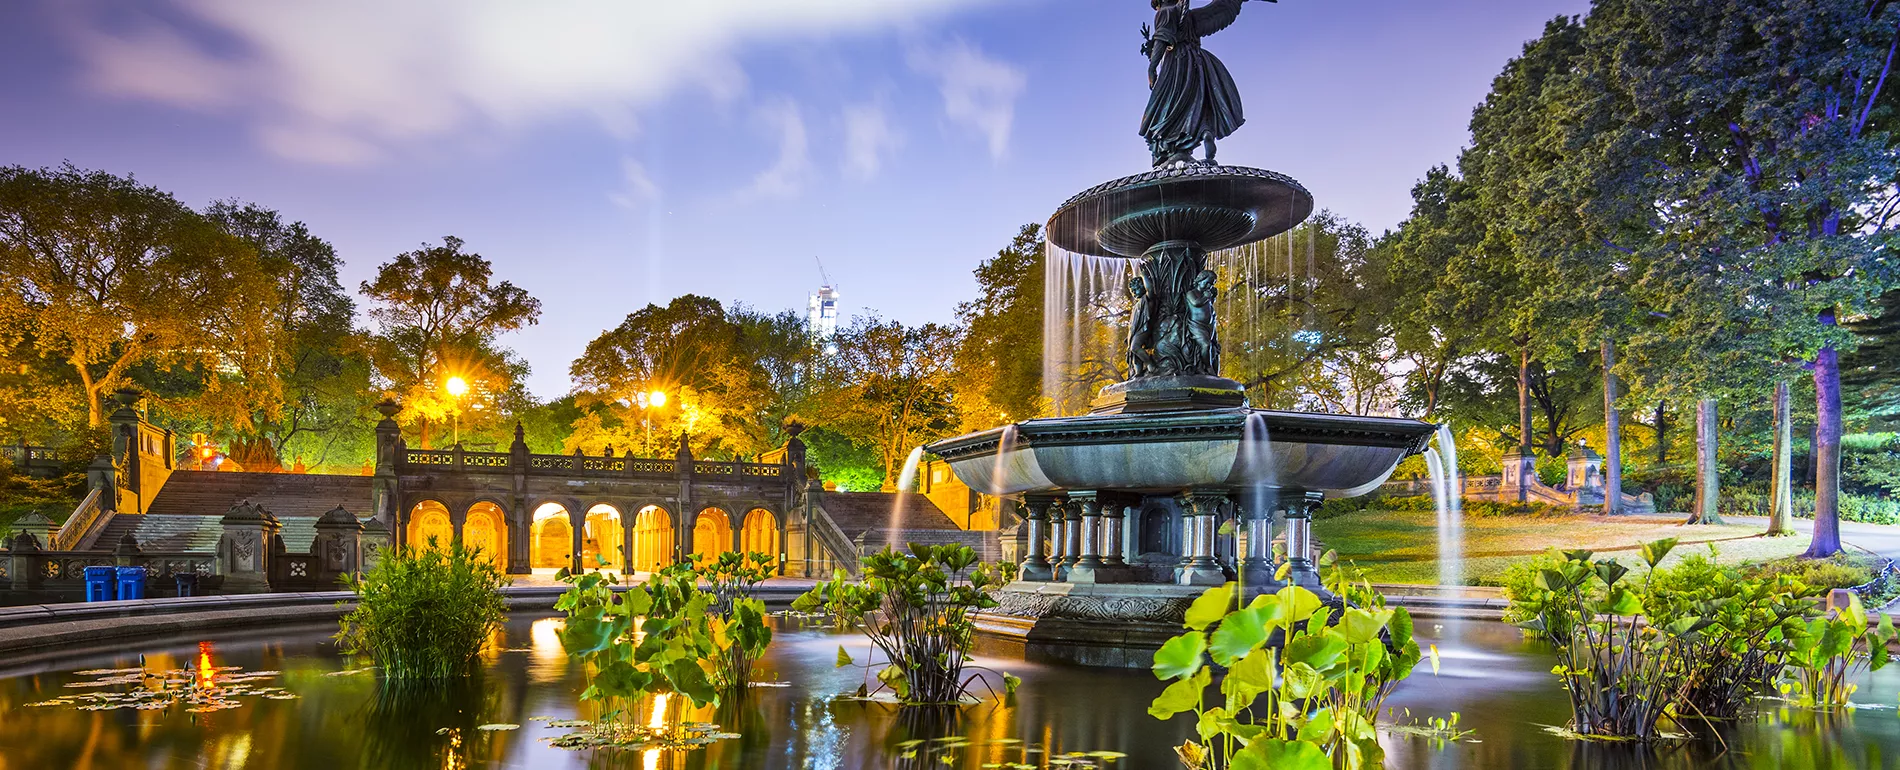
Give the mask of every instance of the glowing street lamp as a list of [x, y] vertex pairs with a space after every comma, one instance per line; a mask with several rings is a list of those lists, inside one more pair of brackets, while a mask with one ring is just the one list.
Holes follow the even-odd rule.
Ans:
[[453, 434], [455, 446], [460, 447], [459, 432], [459, 411], [460, 399], [468, 390], [468, 383], [461, 376], [451, 376], [444, 384], [445, 389], [450, 395], [454, 401], [454, 405], [451, 411], [452, 415]]

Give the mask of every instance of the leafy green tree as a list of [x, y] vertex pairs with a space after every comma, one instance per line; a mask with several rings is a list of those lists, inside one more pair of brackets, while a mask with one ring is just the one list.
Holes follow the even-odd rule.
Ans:
[[876, 448], [886, 486], [895, 484], [907, 455], [917, 446], [950, 435], [959, 423], [955, 409], [954, 354], [960, 340], [956, 329], [936, 324], [910, 326], [873, 317], [859, 317], [835, 336], [837, 354], [821, 358], [821, 390], [814, 395], [819, 425], [828, 427], [858, 443]]
[[[527, 365], [496, 341], [500, 334], [534, 324], [540, 316], [540, 302], [508, 281], [494, 282], [491, 263], [479, 254], [463, 251], [464, 241], [449, 235], [440, 246], [426, 246], [400, 255], [379, 267], [374, 280], [362, 282], [359, 290], [375, 304], [368, 313], [378, 326], [371, 340], [376, 378], [382, 386], [402, 399], [405, 409], [400, 419], [417, 427], [422, 445], [429, 446], [431, 429], [454, 418], [475, 426], [499, 427], [501, 415], [526, 405], [527, 397], [521, 382], [528, 372]], [[469, 393], [457, 399], [444, 387], [451, 377], [460, 377], [469, 385]]]
[[1436, 166], [1413, 189], [1414, 209], [1398, 230], [1381, 241], [1380, 250], [1398, 296], [1392, 304], [1392, 338], [1398, 355], [1412, 364], [1405, 378], [1403, 401], [1427, 420], [1438, 416], [1447, 389], [1456, 374], [1486, 348], [1487, 330], [1493, 327], [1499, 308], [1491, 299], [1511, 286], [1512, 272], [1500, 270], [1497, 260], [1474, 258], [1484, 247], [1487, 222], [1482, 206], [1471, 186], [1445, 166]]
[[6, 328], [4, 347], [59, 362], [66, 374], [59, 403], [83, 415], [87, 426], [104, 424], [104, 395], [128, 384], [129, 373], [140, 366], [163, 372], [192, 371], [203, 385], [199, 394], [219, 416], [242, 424], [255, 409], [271, 412], [280, 393], [271, 369], [278, 321], [265, 310], [275, 306], [278, 289], [252, 249], [159, 189], [101, 171], [84, 171], [69, 164], [57, 169], [0, 168], [0, 327]]
[[977, 299], [958, 305], [958, 317], [966, 332], [957, 352], [957, 362], [967, 394], [980, 396], [994, 409], [969, 409], [980, 424], [971, 428], [989, 427], [989, 411], [1001, 412], [996, 419], [1020, 420], [1044, 413], [1042, 388], [1043, 366], [1045, 244], [1041, 224], [1024, 224], [1009, 245], [974, 270], [979, 289]]

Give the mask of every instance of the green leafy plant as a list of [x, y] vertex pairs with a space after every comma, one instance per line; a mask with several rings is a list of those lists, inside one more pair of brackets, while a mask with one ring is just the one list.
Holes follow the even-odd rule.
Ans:
[[505, 603], [499, 591], [510, 581], [477, 549], [454, 543], [446, 551], [431, 544], [427, 549], [402, 548], [382, 551], [366, 576], [346, 578], [348, 586], [358, 595], [357, 606], [342, 619], [337, 641], [346, 652], [370, 654], [388, 677], [402, 679], [428, 679], [464, 676], [473, 669], [481, 649], [504, 619]]
[[[865, 634], [885, 660], [865, 662], [867, 675], [875, 669], [876, 688], [866, 683], [858, 693], [864, 697], [888, 688], [900, 702], [913, 705], [949, 705], [963, 702], [979, 682], [994, 691], [995, 687], [980, 675], [965, 676], [973, 641], [972, 612], [999, 606], [991, 593], [1014, 577], [1011, 565], [979, 563], [973, 548], [959, 545], [932, 546], [912, 543], [908, 554], [888, 549], [863, 559], [863, 581], [854, 581], [841, 572], [798, 598], [791, 607], [798, 612], [824, 612], [845, 626]], [[1018, 681], [1013, 675], [999, 674], [1005, 694], [1013, 691]], [[841, 645], [838, 652], [839, 667], [857, 664]]]
[[1674, 538], [1641, 545], [1641, 555], [1650, 568], [1639, 584], [1624, 581], [1630, 570], [1613, 560], [1593, 560], [1591, 551], [1565, 551], [1562, 564], [1540, 571], [1534, 581], [1535, 590], [1512, 598], [1523, 620], [1517, 624], [1554, 645], [1559, 664], [1552, 671], [1562, 679], [1573, 709], [1570, 730], [1580, 736], [1651, 740], [1662, 736], [1658, 724], [1666, 717], [1672, 717], [1690, 683], [1678, 674], [1692, 664], [1684, 638], [1714, 622], [1695, 616], [1682, 617], [1665, 626], [1644, 622], [1644, 598], [1655, 575], [1655, 568], [1676, 544]]
[[765, 604], [751, 595], [755, 586], [771, 576], [776, 557], [766, 553], [750, 552], [746, 553], [724, 552], [715, 559], [706, 559], [700, 554], [689, 555], [687, 564], [668, 567], [662, 574], [690, 575], [709, 582], [714, 600], [710, 608], [714, 616], [710, 622], [714, 646], [719, 652], [717, 664], [711, 673], [716, 689], [728, 695], [742, 694], [749, 685], [752, 666], [771, 643], [772, 631], [766, 620]]
[[613, 746], [648, 745], [657, 739], [652, 730], [627, 717], [638, 699], [653, 693], [680, 693], [699, 707], [717, 701], [719, 691], [711, 675], [721, 657], [713, 632], [712, 595], [698, 590], [696, 578], [689, 570], [651, 576], [646, 583], [617, 592], [618, 576], [594, 572], [565, 579], [571, 587], [557, 600], [556, 609], [567, 614], [559, 639], [567, 653], [584, 663], [589, 681], [580, 698], [600, 705], [599, 715], [575, 745]]
[[[1396, 683], [1408, 677], [1421, 658], [1406, 609], [1385, 607], [1383, 599], [1349, 569], [1333, 563], [1327, 575], [1328, 587], [1344, 596], [1348, 606], [1336, 616], [1314, 593], [1296, 585], [1258, 596], [1241, 608], [1235, 583], [1208, 590], [1189, 607], [1183, 622], [1188, 631], [1171, 639], [1156, 652], [1153, 668], [1158, 678], [1173, 682], [1150, 705], [1149, 714], [1163, 720], [1188, 711], [1195, 713], [1197, 737], [1175, 748], [1188, 769], [1287, 770], [1378, 767], [1383, 756], [1376, 737], [1375, 716]], [[1215, 666], [1225, 669], [1216, 685]]]
[[1692, 554], [1670, 569], [1656, 571], [1644, 603], [1649, 624], [1667, 628], [1680, 627], [1687, 618], [1704, 625], [1699, 630], [1682, 635], [1678, 642], [1683, 646], [1682, 669], [1665, 673], [1684, 681], [1681, 711], [1704, 718], [1729, 719], [1740, 716], [1749, 699], [1770, 690], [1791, 653], [1790, 625], [1812, 610], [1812, 599], [1818, 590], [1786, 574], [1751, 574], [1713, 562], [1716, 551], [1712, 544], [1709, 555]]
[[1870, 627], [1869, 619], [1857, 596], [1847, 592], [1847, 605], [1795, 624], [1790, 630], [1791, 648], [1782, 676], [1782, 692], [1793, 697], [1800, 705], [1818, 708], [1837, 708], [1845, 706], [1857, 687], [1849, 681], [1850, 675], [1860, 670], [1880, 670], [1890, 661], [1888, 647], [1897, 637], [1890, 616], [1881, 615], [1877, 626]]

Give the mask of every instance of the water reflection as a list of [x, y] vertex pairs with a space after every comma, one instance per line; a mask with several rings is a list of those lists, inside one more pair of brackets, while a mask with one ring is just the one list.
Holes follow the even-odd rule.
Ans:
[[[703, 768], [979, 768], [985, 764], [1023, 761], [1025, 744], [1050, 752], [1113, 751], [1129, 754], [1115, 766], [1137, 770], [1176, 767], [1170, 747], [1192, 733], [1188, 718], [1156, 723], [1144, 711], [1162, 684], [1146, 671], [1089, 670], [985, 658], [984, 664], [1023, 677], [1016, 696], [946, 713], [907, 712], [885, 704], [831, 698], [856, 689], [863, 672], [833, 666], [838, 643], [864, 644], [825, 629], [781, 625], [758, 679], [790, 681], [791, 687], [757, 687], [744, 698], [715, 708], [696, 708], [679, 698], [656, 698], [634, 706], [643, 724], [710, 721], [742, 736], [692, 752], [658, 750], [569, 753], [541, 742], [566, 731], [545, 721], [593, 716], [577, 699], [584, 682], [559, 649], [556, 620], [521, 616], [511, 619], [479, 678], [445, 685], [393, 686], [367, 674], [335, 675], [367, 664], [337, 655], [323, 626], [286, 634], [218, 637], [214, 646], [193, 640], [70, 656], [50, 669], [13, 671], [0, 684], [0, 768], [252, 768], [330, 770], [346, 768], [600, 768], [604, 770], [699, 770]], [[1759, 715], [1694, 741], [1656, 749], [1568, 742], [1542, 731], [1568, 719], [1566, 700], [1548, 671], [1552, 660], [1507, 626], [1474, 623], [1455, 641], [1440, 640], [1440, 676], [1423, 667], [1387, 703], [1420, 719], [1458, 712], [1480, 742], [1450, 744], [1388, 735], [1389, 768], [1781, 768], [1886, 767], [1886, 757], [1900, 750], [1900, 717], [1891, 710], [1825, 715], [1770, 703]], [[299, 696], [298, 700], [247, 699], [241, 707], [202, 715], [170, 710], [89, 712], [23, 706], [72, 693], [73, 670], [134, 667], [142, 650], [147, 668], [186, 669], [203, 678], [226, 666], [283, 671], [277, 682]], [[1890, 705], [1900, 690], [1897, 668], [1864, 680], [1858, 701]], [[956, 737], [968, 742], [945, 765], [935, 751], [904, 758], [906, 742]], [[521, 725], [518, 730], [480, 730], [497, 723]]]

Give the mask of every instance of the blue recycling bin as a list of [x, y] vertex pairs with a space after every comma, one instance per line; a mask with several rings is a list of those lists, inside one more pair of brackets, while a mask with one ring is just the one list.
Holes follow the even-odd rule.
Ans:
[[198, 575], [194, 572], [184, 572], [174, 574], [177, 597], [190, 597], [195, 596], [198, 582]]
[[114, 584], [116, 579], [116, 568], [109, 566], [90, 566], [84, 568], [84, 579], [87, 602], [111, 601], [117, 598]]
[[146, 598], [146, 568], [142, 566], [116, 567], [118, 582], [118, 598], [122, 600], [141, 599]]

